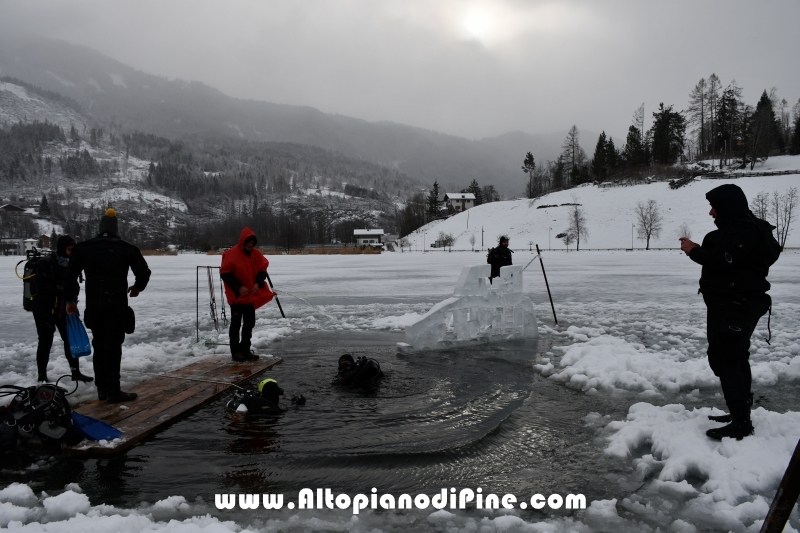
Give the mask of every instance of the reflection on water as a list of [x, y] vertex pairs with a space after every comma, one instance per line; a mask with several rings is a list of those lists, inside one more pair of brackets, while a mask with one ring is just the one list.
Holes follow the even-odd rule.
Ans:
[[[179, 494], [190, 500], [201, 495], [208, 502], [216, 492], [284, 492], [290, 495], [305, 487], [322, 487], [341, 492], [363, 492], [375, 487], [381, 492], [435, 492], [441, 487], [484, 487], [490, 491], [519, 493], [581, 492], [590, 500], [603, 497], [619, 487], [609, 487], [608, 480], [622, 477], [624, 465], [606, 458], [581, 418], [591, 411], [624, 413], [627, 405], [603, 404], [610, 401], [589, 397], [544, 380], [531, 369], [537, 346], [529, 344], [489, 345], [439, 352], [396, 355], [397, 334], [325, 332], [290, 340], [272, 352], [285, 360], [270, 373], [285, 391], [283, 402], [288, 411], [277, 417], [255, 417], [227, 412], [224, 398], [175, 424], [119, 458], [96, 460], [54, 459], [38, 473], [8, 467], [0, 475], [0, 484], [16, 481], [34, 482], [42, 489], [60, 489], [69, 482], [78, 482], [93, 501], [128, 506]], [[385, 374], [379, 386], [367, 391], [342, 388], [332, 383], [339, 354], [346, 352], [378, 359]], [[308, 399], [305, 406], [293, 406], [288, 399], [301, 392]]]

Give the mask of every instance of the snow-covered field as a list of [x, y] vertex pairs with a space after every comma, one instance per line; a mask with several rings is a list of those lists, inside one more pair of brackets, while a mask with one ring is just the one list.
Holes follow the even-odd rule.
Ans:
[[[454, 250], [471, 250], [495, 246], [500, 235], [504, 234], [510, 236], [510, 247], [515, 250], [528, 249], [529, 243], [537, 244], [543, 249], [565, 249], [564, 243], [555, 236], [566, 231], [569, 225], [568, 218], [571, 207], [562, 205], [577, 200], [584, 212], [589, 232], [589, 239], [581, 239], [580, 249], [612, 249], [645, 248], [645, 242], [638, 238], [637, 229], [631, 226], [638, 226], [634, 211], [638, 202], [653, 199], [658, 202], [663, 219], [661, 237], [650, 240], [650, 248], [679, 248], [677, 229], [683, 224], [687, 224], [695, 241], [714, 228], [705, 194], [710, 190], [725, 183], [734, 183], [742, 188], [749, 200], [761, 192], [783, 194], [792, 187], [800, 187], [800, 174], [726, 179], [700, 179], [676, 190], [671, 190], [667, 182], [660, 182], [623, 187], [601, 188], [591, 185], [549, 194], [537, 200], [516, 200], [490, 203], [478, 206], [444, 220], [431, 222], [408, 236], [412, 249], [429, 248], [441, 232], [455, 236]], [[775, 167], [800, 169], [800, 156], [780, 156], [757, 165], [755, 172]], [[800, 247], [800, 234], [796, 226], [786, 243], [787, 247]], [[555, 205], [559, 206], [538, 209], [542, 205]], [[469, 241], [475, 236], [475, 245]]]
[[[740, 441], [708, 441], [703, 432], [714, 425], [705, 416], [713, 411], [701, 404], [722, 406], [718, 383], [705, 361], [704, 305], [696, 292], [699, 267], [677, 251], [557, 252], [543, 254], [560, 325], [553, 322], [537, 260], [526, 272], [525, 291], [535, 303], [542, 337], [553, 347], [530, 362], [547, 378], [590, 395], [611, 395], [631, 404], [627, 417], [615, 419], [603, 412], [586, 413], [585, 424], [596, 430], [596, 445], [636, 471], [640, 487], [635, 490], [620, 488], [618, 499], [589, 502], [589, 508], [570, 516], [525, 514], [518, 511], [422, 511], [410, 513], [368, 512], [355, 519], [347, 512], [286, 510], [238, 515], [231, 521], [216, 511], [212, 500], [188, 501], [179, 496], [125, 510], [91, 500], [72, 484], [59, 494], [36, 493], [24, 484], [0, 488], [0, 527], [23, 531], [242, 531], [401, 531], [656, 531], [758, 531], [800, 433], [800, 400], [782, 398], [789, 409], [769, 410], [762, 406], [754, 410], [755, 436]], [[433, 253], [387, 253], [377, 256], [270, 256], [270, 273], [288, 317], [282, 320], [274, 304], [258, 312], [254, 346], [260, 353], [270, 353], [273, 339], [320, 330], [361, 331], [399, 330], [426, 311], [432, 303], [448, 296], [463, 266], [484, 263], [485, 253], [437, 251]], [[168, 371], [224, 349], [195, 342], [195, 266], [219, 264], [219, 256], [148, 257], [153, 274], [151, 286], [131, 303], [137, 314], [137, 332], [126, 339], [122, 370], [125, 387], [140, 379], [132, 371]], [[766, 344], [766, 319], [759, 324], [751, 347], [755, 395], [768, 395], [773, 387], [796, 392], [800, 379], [800, 254], [787, 251], [770, 271], [773, 285], [772, 346]], [[12, 272], [17, 258], [1, 257], [0, 262], [0, 303], [3, 338], [0, 344], [0, 383], [32, 384], [35, 375], [35, 334], [32, 317], [21, 309], [21, 285]], [[208, 296], [204, 270], [200, 277], [201, 335], [206, 339], [215, 337], [208, 317]], [[51, 377], [68, 370], [58, 341], [51, 356]], [[514, 264], [526, 264], [534, 255], [526, 250], [515, 253]], [[800, 529], [800, 515], [795, 511], [788, 532]], [[82, 388], [76, 399], [92, 398], [92, 391]], [[697, 228], [698, 237], [710, 227]]]

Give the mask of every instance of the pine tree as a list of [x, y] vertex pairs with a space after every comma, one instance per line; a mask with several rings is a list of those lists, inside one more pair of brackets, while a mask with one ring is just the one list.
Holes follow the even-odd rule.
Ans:
[[579, 131], [576, 125], [573, 125], [568, 132], [562, 147], [562, 153], [563, 163], [565, 167], [565, 177], [575, 180], [581, 175], [580, 167], [586, 163], [586, 154], [579, 144]]
[[710, 137], [710, 146], [712, 158], [712, 162], [717, 153], [717, 126], [716, 122], [718, 111], [720, 97], [719, 93], [721, 85], [719, 78], [713, 73], [709, 77], [707, 84], [706, 97], [707, 103]]
[[799, 113], [795, 119], [793, 129], [794, 129], [792, 138], [791, 143], [789, 149], [791, 154], [797, 155], [800, 154], [800, 115]]
[[630, 168], [637, 168], [646, 165], [647, 161], [645, 157], [645, 149], [640, 132], [634, 125], [630, 125], [622, 155], [625, 161], [625, 164]]
[[749, 135], [749, 143], [751, 158], [751, 171], [754, 167], [755, 163], [758, 158], [768, 158], [771, 152], [779, 147], [780, 127], [776, 119], [771, 100], [767, 94], [766, 90], [764, 90], [757, 105], [750, 122]]
[[717, 114], [717, 144], [724, 150], [725, 158], [731, 159], [733, 152], [733, 144], [742, 139], [737, 134], [737, 123], [741, 118], [741, 99], [742, 89], [736, 85], [735, 79], [725, 89], [720, 98], [719, 108]]
[[616, 148], [614, 143], [613, 138], [609, 137], [605, 147], [606, 171], [608, 176], [613, 175], [619, 163], [619, 152]]
[[50, 209], [46, 195], [43, 195], [40, 204], [39, 211], [39, 215], [44, 216], [49, 216], [51, 213]]
[[470, 185], [466, 190], [461, 192], [472, 193], [475, 197], [475, 206], [480, 205], [484, 203], [483, 192], [480, 186], [474, 178]]
[[440, 205], [439, 202], [439, 197], [440, 193], [438, 181], [435, 181], [432, 188], [429, 192], [427, 199], [427, 214], [431, 220], [439, 216]]
[[608, 168], [606, 159], [607, 151], [607, 141], [605, 132], [603, 131], [598, 138], [591, 165], [593, 174], [597, 180], [603, 180], [607, 175], [607, 170]]
[[521, 168], [522, 171], [528, 175], [527, 198], [533, 198], [535, 197], [533, 181], [534, 180], [535, 164], [534, 157], [531, 152], [527, 152]]
[[682, 155], [684, 144], [684, 136], [686, 125], [686, 119], [678, 112], [673, 112], [671, 105], [665, 108], [663, 103], [660, 103], [658, 111], [653, 113], [654, 123], [650, 131], [652, 135], [652, 156], [654, 162], [667, 165], [674, 164]]

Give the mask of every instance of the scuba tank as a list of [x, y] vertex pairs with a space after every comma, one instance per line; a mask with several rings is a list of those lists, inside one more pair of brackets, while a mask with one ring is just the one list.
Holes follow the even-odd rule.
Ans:
[[[26, 252], [26, 259], [19, 261], [15, 267], [15, 273], [23, 282], [23, 307], [25, 311], [32, 312], [34, 307], [34, 299], [36, 295], [35, 277], [38, 263], [49, 256], [52, 252], [40, 252], [38, 249], [34, 248]], [[18, 274], [18, 266], [24, 262], [22, 277]]]
[[249, 389], [238, 389], [233, 393], [233, 397], [227, 402], [226, 407], [228, 410], [236, 412], [244, 412], [255, 415], [276, 415], [280, 414], [285, 410], [279, 406], [279, 396], [283, 395], [283, 389], [279, 387], [275, 379], [271, 378], [266, 378], [259, 383], [258, 390]]

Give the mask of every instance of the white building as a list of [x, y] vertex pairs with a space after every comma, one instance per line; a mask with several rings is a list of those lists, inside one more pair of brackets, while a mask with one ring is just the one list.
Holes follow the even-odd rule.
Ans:
[[445, 200], [447, 205], [452, 207], [457, 212], [464, 211], [475, 206], [475, 195], [471, 193], [445, 193]]
[[354, 229], [354, 235], [357, 245], [367, 245], [375, 247], [384, 247], [382, 242], [384, 234], [384, 229]]

